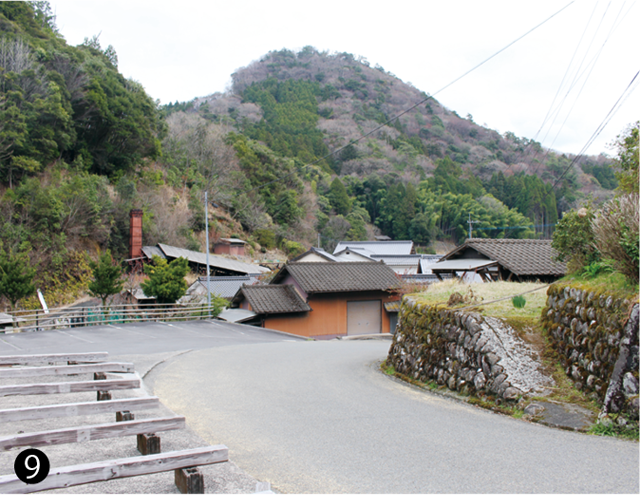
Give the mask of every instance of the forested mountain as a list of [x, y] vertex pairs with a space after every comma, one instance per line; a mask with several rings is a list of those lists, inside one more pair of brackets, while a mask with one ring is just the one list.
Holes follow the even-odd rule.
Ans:
[[[234, 74], [231, 92], [166, 106], [167, 113], [182, 112], [196, 114], [219, 127], [230, 129], [242, 137], [242, 147], [260, 143], [278, 156], [290, 158], [300, 177], [311, 183], [317, 206], [315, 227], [327, 238], [340, 240], [345, 237], [359, 239], [368, 235], [365, 225], [373, 225], [392, 238], [413, 240], [426, 245], [435, 238], [451, 238], [457, 242], [465, 236], [470, 213], [478, 236], [522, 237], [549, 235], [560, 214], [588, 195], [597, 200], [608, 197], [616, 184], [608, 159], [604, 157], [584, 157], [564, 175], [574, 157], [543, 149], [539, 143], [507, 132], [504, 136], [474, 123], [471, 115], [461, 117], [421, 91], [404, 83], [381, 67], [371, 68], [366, 61], [346, 53], [329, 54], [307, 47], [297, 53], [286, 50], [271, 53]], [[269, 191], [272, 185], [259, 194], [272, 218], [279, 202]], [[254, 166], [244, 152], [240, 152], [242, 167], [255, 187], [262, 179], [253, 175]], [[345, 187], [349, 201], [338, 206], [335, 179], [336, 174]], [[548, 226], [535, 229], [521, 228], [530, 225]], [[233, 137], [234, 148], [239, 151], [238, 141]]]
[[285, 50], [272, 53], [233, 74], [233, 86], [229, 92], [160, 107], [137, 82], [124, 78], [117, 70], [117, 54], [111, 46], [103, 50], [97, 37], [87, 37], [82, 45], [70, 47], [58, 33], [48, 2], [0, 2], [0, 248], [28, 253], [33, 264], [39, 266], [37, 286], [62, 294], [85, 286], [88, 273], [88, 257], [108, 248], [122, 260], [127, 256], [129, 210], [143, 209], [144, 244], [162, 242], [198, 250], [204, 249], [204, 191], [210, 192], [210, 227], [213, 237], [236, 235], [249, 241], [255, 250], [279, 248], [292, 255], [321, 238], [327, 249], [341, 239], [370, 240], [376, 231], [397, 239], [412, 239], [427, 249], [435, 239], [458, 242], [465, 237], [470, 217], [477, 237], [529, 237], [549, 234], [549, 229], [529, 226], [554, 224], [562, 212], [591, 195], [598, 201], [617, 185], [606, 157], [586, 157], [562, 176], [573, 158], [542, 149], [538, 143], [508, 133], [504, 136], [475, 124], [471, 116], [463, 118], [391, 74], [349, 54], [322, 54], [309, 46], [298, 53]]

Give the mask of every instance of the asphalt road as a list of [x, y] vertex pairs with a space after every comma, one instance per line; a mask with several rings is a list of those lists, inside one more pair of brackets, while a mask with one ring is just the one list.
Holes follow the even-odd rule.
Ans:
[[119, 356], [140, 355], [148, 355], [225, 346], [300, 340], [299, 338], [285, 334], [217, 321], [203, 320], [177, 323], [153, 322], [135, 324], [94, 326], [11, 334], [0, 334], [0, 355], [87, 352], [108, 351], [111, 358]]
[[107, 351], [114, 357], [132, 359], [147, 385], [173, 412], [186, 415], [188, 426], [210, 444], [225, 443], [229, 448], [232, 461], [254, 478], [270, 482], [277, 491], [300, 493], [439, 493], [516, 492], [520, 493], [639, 492], [637, 443], [556, 430], [494, 414], [405, 385], [378, 372], [377, 363], [386, 357], [389, 341], [307, 341], [282, 334], [234, 325], [202, 321], [183, 324], [148, 323], [140, 325], [106, 326], [20, 334], [0, 335], [0, 354]]
[[317, 342], [284, 342], [193, 351], [171, 360], [153, 370], [148, 378], [155, 394], [174, 411], [186, 415], [195, 432], [211, 443], [225, 442], [235, 462], [254, 478], [271, 482], [275, 489], [290, 493], [474, 493], [482, 492], [543, 493], [612, 492], [639, 493], [637, 443], [554, 429], [505, 417], [407, 386], [380, 373], [375, 365], [387, 355], [388, 341], [321, 341]]

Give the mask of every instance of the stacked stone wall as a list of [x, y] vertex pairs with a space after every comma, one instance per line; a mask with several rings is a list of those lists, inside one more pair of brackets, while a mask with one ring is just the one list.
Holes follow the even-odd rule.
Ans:
[[515, 400], [533, 389], [540, 389], [550, 384], [546, 378], [537, 371], [538, 365], [531, 357], [510, 327], [499, 320], [468, 312], [456, 311], [445, 308], [421, 304], [405, 296], [399, 314], [399, 325], [389, 352], [387, 363], [394, 366], [398, 372], [423, 382], [433, 381], [452, 390], [478, 396], [492, 396], [500, 400]]
[[543, 325], [550, 335], [553, 346], [558, 353], [560, 362], [568, 376], [574, 381], [576, 388], [583, 390], [602, 403], [604, 399], [613, 368], [617, 359], [622, 331], [622, 317], [616, 310], [620, 308], [620, 300], [614, 300], [612, 296], [600, 296], [567, 286], [568, 287], [551, 287], [548, 292], [546, 314], [542, 318]]
[[561, 284], [553, 284], [548, 291], [547, 305], [542, 315], [542, 323], [566, 373], [578, 388], [602, 405], [604, 414], [613, 413], [624, 413], [637, 420], [638, 416], [638, 305], [628, 300], [617, 298], [611, 294], [601, 293]]

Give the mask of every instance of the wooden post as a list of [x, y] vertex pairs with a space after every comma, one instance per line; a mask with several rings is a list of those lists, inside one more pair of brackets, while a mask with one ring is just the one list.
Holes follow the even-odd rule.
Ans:
[[[97, 391], [97, 401], [109, 400], [113, 399], [110, 391]], [[106, 374], [107, 373], [101, 372], [98, 372], [94, 373], [94, 380], [105, 380], [107, 379]]]
[[204, 479], [202, 474], [197, 467], [191, 467], [189, 468], [175, 469], [175, 483], [180, 492], [184, 494], [204, 494]]
[[153, 432], [149, 434], [137, 434], [137, 447], [140, 453], [144, 455], [155, 454], [161, 453], [161, 444], [160, 437], [156, 436]]
[[116, 412], [116, 422], [125, 421], [130, 421], [135, 419], [135, 415], [129, 411], [120, 411]]

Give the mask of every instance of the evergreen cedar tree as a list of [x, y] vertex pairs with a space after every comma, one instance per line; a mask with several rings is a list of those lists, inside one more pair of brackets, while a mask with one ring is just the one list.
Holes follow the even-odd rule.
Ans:
[[109, 249], [100, 256], [98, 263], [90, 262], [90, 267], [93, 273], [93, 281], [88, 284], [88, 290], [91, 296], [101, 298], [103, 306], [106, 306], [106, 301], [109, 296], [120, 293], [123, 287], [124, 283], [122, 279], [122, 268], [114, 263]]
[[32, 282], [36, 271], [31, 265], [29, 258], [26, 253], [18, 254], [11, 251], [7, 253], [3, 250], [0, 250], [0, 296], [4, 296], [10, 301], [12, 310], [15, 310], [18, 301], [35, 293], [36, 289]]
[[173, 304], [185, 294], [187, 289], [187, 283], [184, 278], [189, 271], [188, 260], [184, 258], [179, 258], [175, 259], [169, 263], [164, 259], [158, 256], [153, 256], [153, 265], [145, 265], [144, 269], [145, 273], [149, 276], [149, 280], [141, 284], [141, 288], [147, 297], [155, 297], [159, 304]]

